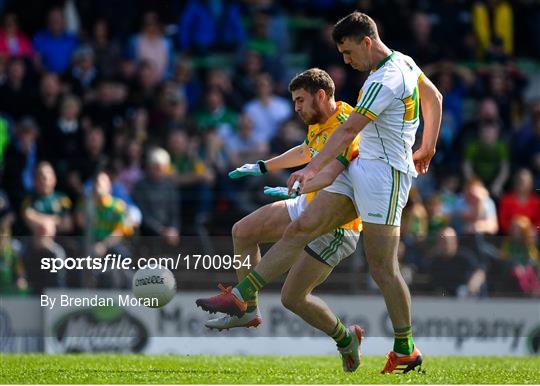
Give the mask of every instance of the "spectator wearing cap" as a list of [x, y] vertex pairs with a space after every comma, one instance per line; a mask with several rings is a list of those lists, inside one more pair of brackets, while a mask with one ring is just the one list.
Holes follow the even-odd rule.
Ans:
[[15, 13], [8, 12], [4, 16], [2, 29], [0, 27], [0, 55], [10, 58], [11, 57], [21, 57], [31, 59], [34, 55], [34, 51], [31, 42], [24, 32], [19, 29], [17, 17]]
[[33, 177], [34, 170], [40, 159], [42, 157], [37, 142], [39, 131], [38, 127], [33, 119], [26, 117], [16, 123], [14, 137], [5, 150], [3, 185], [11, 203], [17, 212], [20, 207], [24, 194], [32, 191], [34, 186]]
[[76, 36], [66, 31], [63, 13], [60, 8], [54, 8], [48, 12], [48, 21], [47, 29], [38, 32], [34, 38], [34, 46], [39, 56], [41, 63], [45, 70], [57, 73], [61, 75], [65, 74], [69, 68], [72, 55], [78, 47], [79, 43]]
[[509, 232], [513, 218], [519, 215], [528, 218], [531, 222], [534, 228], [540, 231], [540, 195], [534, 192], [533, 187], [533, 176], [529, 169], [520, 169], [514, 177], [513, 190], [502, 197], [499, 207], [499, 218], [501, 231], [506, 234]]
[[167, 244], [171, 246], [179, 245], [180, 237], [179, 195], [175, 184], [171, 177], [171, 163], [169, 153], [165, 150], [161, 148], [155, 148], [149, 151], [146, 176], [135, 185], [132, 194], [135, 202], [141, 210], [143, 216], [141, 226], [141, 234], [144, 236], [158, 236]]

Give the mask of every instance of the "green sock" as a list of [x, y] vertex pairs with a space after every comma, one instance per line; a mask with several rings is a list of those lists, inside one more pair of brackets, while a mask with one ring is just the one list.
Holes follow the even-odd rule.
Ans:
[[394, 346], [393, 351], [400, 354], [409, 355], [411, 354], [414, 348], [414, 342], [412, 336], [412, 326], [409, 326], [401, 328], [394, 328]]
[[256, 293], [254, 298], [252, 299], [246, 300], [247, 306], [246, 312], [249, 313], [250, 313], [256, 310], [258, 305], [258, 298], [257, 293]]
[[256, 272], [254, 271], [250, 273], [235, 287], [238, 291], [242, 297], [243, 301], [249, 301], [257, 298], [257, 292], [261, 289], [266, 285], [265, 280]]
[[352, 338], [349, 331], [345, 325], [338, 318], [336, 326], [330, 336], [335, 340], [338, 347], [343, 347], [347, 346], [351, 342]]

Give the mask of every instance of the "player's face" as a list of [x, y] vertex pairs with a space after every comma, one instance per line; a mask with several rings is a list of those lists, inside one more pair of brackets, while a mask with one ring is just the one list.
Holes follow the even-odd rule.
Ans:
[[338, 51], [342, 54], [344, 62], [353, 68], [358, 71], [367, 71], [371, 69], [370, 50], [369, 51], [370, 41], [368, 37], [364, 37], [361, 41], [351, 38], [345, 38], [342, 43], [337, 44]]
[[313, 95], [303, 89], [299, 89], [292, 92], [292, 98], [295, 106], [295, 110], [304, 122], [308, 125], [318, 123], [321, 115], [321, 110], [317, 98], [317, 94]]

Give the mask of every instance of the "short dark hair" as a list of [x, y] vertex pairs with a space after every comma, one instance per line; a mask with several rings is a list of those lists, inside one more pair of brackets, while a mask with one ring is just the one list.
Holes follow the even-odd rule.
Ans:
[[352, 38], [360, 40], [367, 36], [373, 39], [378, 39], [378, 32], [376, 24], [374, 20], [366, 14], [356, 11], [341, 19], [333, 26], [332, 37], [335, 43], [341, 44], [347, 38]]
[[334, 98], [335, 86], [333, 80], [327, 72], [318, 68], [311, 68], [295, 76], [291, 81], [288, 87], [290, 93], [299, 89], [303, 89], [313, 95], [321, 89], [325, 91], [329, 98]]

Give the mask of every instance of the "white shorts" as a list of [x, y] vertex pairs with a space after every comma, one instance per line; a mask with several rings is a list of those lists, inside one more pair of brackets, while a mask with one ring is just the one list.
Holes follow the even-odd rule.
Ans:
[[[304, 249], [309, 255], [322, 262], [332, 267], [337, 266], [341, 261], [354, 253], [359, 239], [359, 233], [353, 230], [338, 228], [338, 229], [320, 236], [308, 244]], [[285, 201], [291, 220], [293, 221], [300, 217], [302, 213], [308, 205], [305, 194], [293, 199], [289, 199]]]
[[344, 194], [351, 198], [359, 215], [363, 222], [370, 223], [400, 226], [402, 211], [407, 202], [412, 182], [412, 177], [395, 169], [383, 161], [357, 158], [350, 163], [348, 168], [337, 177], [333, 184], [323, 190], [330, 192]]

